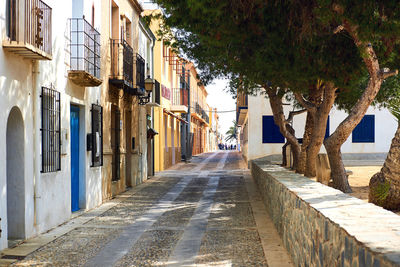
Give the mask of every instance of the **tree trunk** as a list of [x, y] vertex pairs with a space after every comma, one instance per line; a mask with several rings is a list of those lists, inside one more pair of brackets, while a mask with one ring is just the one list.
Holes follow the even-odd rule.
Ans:
[[283, 109], [282, 97], [277, 94], [277, 92], [272, 89], [266, 89], [267, 95], [268, 93], [270, 105], [272, 110], [275, 124], [279, 127], [281, 133], [287, 140], [291, 146], [291, 150], [293, 154], [293, 169], [297, 170], [298, 166], [299, 159], [300, 153], [300, 146], [295, 135], [290, 133], [287, 127], [287, 124]]
[[310, 143], [312, 133], [314, 126], [314, 121], [313, 116], [309, 113], [311, 112], [307, 112], [306, 122], [303, 137], [303, 141], [301, 146], [301, 150], [299, 159], [298, 168], [297, 172], [303, 174], [306, 172], [307, 153], [307, 149]]
[[330, 143], [327, 144], [324, 142], [327, 152], [331, 170], [331, 176], [333, 180], [333, 187], [340, 190], [345, 193], [351, 193], [352, 191], [350, 186], [348, 182], [348, 177], [345, 170], [340, 149], [341, 145], [339, 146], [336, 145], [330, 146]]
[[286, 149], [286, 148], [289, 144], [287, 141], [282, 148], [282, 164], [281, 166], [285, 167], [287, 164]]
[[307, 161], [305, 173], [305, 176], [310, 177], [316, 177], [316, 165], [318, 154], [323, 143], [325, 136], [327, 122], [330, 111], [332, 108], [336, 97], [335, 94], [336, 89], [333, 84], [328, 82], [324, 86], [324, 90], [322, 102], [318, 106], [315, 113], [313, 113], [314, 117], [314, 127], [312, 131], [311, 141], [307, 149]]
[[[291, 144], [288, 142], [286, 142], [282, 148], [282, 166], [285, 167], [286, 167], [288, 163], [287, 160], [287, 156], [286, 147]], [[290, 134], [294, 135], [295, 133], [294, 129], [288, 124], [286, 125], [288, 130]]]
[[384, 79], [397, 74], [397, 71], [391, 72], [381, 71], [380, 68], [378, 59], [373, 48], [372, 44], [365, 42], [359, 40], [357, 31], [358, 25], [353, 25], [347, 21], [343, 21], [343, 27], [349, 34], [354, 41], [355, 44], [360, 50], [363, 55], [363, 59], [364, 63], [367, 68], [370, 78], [367, 86], [360, 98], [351, 110], [348, 116], [339, 125], [331, 136], [324, 141], [325, 148], [327, 149], [331, 170], [331, 175], [335, 188], [347, 193], [352, 191], [349, 185], [348, 180], [341, 157], [340, 149], [342, 145], [347, 139], [366, 113], [367, 110], [379, 91], [382, 83]]
[[381, 170], [372, 177], [369, 183], [369, 201], [386, 209], [393, 210], [400, 210], [400, 124], [398, 124], [398, 127], [394, 137], [392, 140], [391, 146], [384, 164]]

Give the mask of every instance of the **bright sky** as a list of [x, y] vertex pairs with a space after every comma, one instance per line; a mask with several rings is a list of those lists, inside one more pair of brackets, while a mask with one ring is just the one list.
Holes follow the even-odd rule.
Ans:
[[208, 93], [207, 102], [210, 106], [218, 109], [218, 111], [234, 111], [232, 112], [222, 113], [218, 113], [219, 115], [220, 131], [224, 136], [227, 130], [228, 131], [229, 127], [233, 125], [232, 121], [236, 119], [236, 102], [229, 93], [224, 91], [229, 81], [220, 79], [218, 80], [214, 80], [214, 82], [206, 87]]

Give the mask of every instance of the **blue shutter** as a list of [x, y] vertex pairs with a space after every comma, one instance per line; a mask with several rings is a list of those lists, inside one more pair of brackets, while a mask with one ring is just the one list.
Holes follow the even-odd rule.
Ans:
[[365, 115], [358, 125], [357, 125], [353, 131], [352, 136], [352, 142], [355, 143], [374, 143], [375, 141], [375, 115]]
[[263, 116], [262, 119], [262, 132], [263, 130], [262, 141], [264, 143], [285, 143], [285, 139], [283, 135], [280, 132], [279, 128], [275, 123], [273, 117], [274, 116]]
[[329, 137], [330, 133], [330, 117], [328, 114], [327, 124], [326, 126], [325, 139]]

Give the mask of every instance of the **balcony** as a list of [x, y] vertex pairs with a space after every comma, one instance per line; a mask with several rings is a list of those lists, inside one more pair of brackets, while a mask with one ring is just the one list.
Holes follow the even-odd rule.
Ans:
[[201, 111], [201, 116], [204, 121], [208, 124], [209, 124], [209, 116], [208, 116], [206, 111], [202, 110]]
[[3, 40], [2, 46], [4, 50], [18, 55], [24, 58], [34, 60], [52, 60], [52, 9], [42, 1], [38, 0], [24, 0], [20, 1], [16, 0], [9, 0], [7, 8], [7, 27], [6, 25], [8, 39]]
[[181, 88], [175, 88], [172, 90], [171, 107], [171, 111], [174, 112], [183, 113], [187, 113], [188, 111], [188, 90]]
[[112, 39], [110, 40], [111, 50], [110, 48], [111, 56], [111, 73], [109, 79], [109, 83], [120, 89], [122, 89], [126, 92], [132, 94], [134, 90], [133, 77], [133, 48], [124, 40]]
[[73, 18], [69, 19], [70, 33], [70, 64], [71, 68], [68, 72], [69, 79], [76, 84], [82, 86], [98, 86], [103, 82], [100, 78], [100, 33], [93, 28], [85, 19], [81, 18], [79, 19]]
[[196, 102], [195, 107], [195, 113], [192, 113], [191, 115], [205, 124], [209, 124], [209, 116], [208, 116], [206, 111]]

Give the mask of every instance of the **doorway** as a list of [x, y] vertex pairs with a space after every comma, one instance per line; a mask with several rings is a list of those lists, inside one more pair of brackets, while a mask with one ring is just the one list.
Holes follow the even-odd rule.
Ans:
[[175, 118], [171, 117], [171, 142], [172, 158], [172, 165], [176, 164], [175, 163], [175, 151], [176, 153], [175, 144], [175, 128], [174, 119]]
[[74, 212], [79, 210], [79, 196], [80, 192], [79, 181], [80, 163], [79, 156], [80, 138], [79, 134], [80, 128], [79, 126], [80, 122], [79, 115], [80, 117], [79, 110], [79, 106], [70, 105], [70, 128], [71, 134], [70, 132], [71, 142], [71, 211]]
[[131, 150], [135, 148], [132, 147], [132, 142], [131, 127], [132, 123], [131, 121], [132, 113], [130, 110], [126, 110], [125, 113], [125, 137], [126, 143], [125, 141], [126, 148], [125, 146], [126, 158], [126, 183], [127, 187], [131, 187], [135, 185], [133, 182], [132, 178], [131, 157]]
[[7, 179], [6, 177], [7, 201], [7, 234], [9, 242], [9, 247], [12, 247], [14, 242], [25, 239], [25, 200], [24, 165], [25, 167], [24, 158], [24, 145], [25, 141], [24, 134], [24, 124], [21, 112], [17, 107], [13, 107], [10, 112], [7, 123], [6, 138], [6, 171]]

